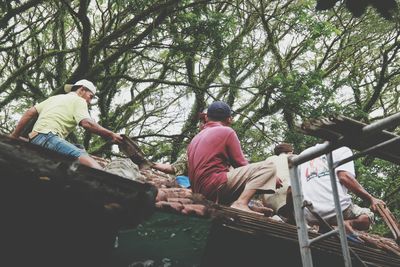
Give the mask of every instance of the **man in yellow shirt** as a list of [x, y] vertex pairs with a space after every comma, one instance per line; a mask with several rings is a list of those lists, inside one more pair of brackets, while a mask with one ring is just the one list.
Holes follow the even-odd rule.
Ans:
[[88, 110], [88, 105], [95, 96], [96, 88], [93, 83], [84, 79], [77, 81], [74, 85], [65, 85], [65, 91], [70, 93], [50, 97], [44, 101], [35, 105], [25, 112], [21, 118], [11, 136], [15, 138], [19, 137], [26, 124], [33, 118], [37, 118], [32, 131], [29, 135], [30, 142], [64, 154], [72, 156], [78, 159], [80, 163], [95, 168], [101, 169], [101, 166], [83, 150], [65, 140], [69, 133], [73, 131], [78, 124], [87, 130], [110, 140], [114, 143], [119, 143], [123, 140], [121, 136], [101, 126], [90, 117]]

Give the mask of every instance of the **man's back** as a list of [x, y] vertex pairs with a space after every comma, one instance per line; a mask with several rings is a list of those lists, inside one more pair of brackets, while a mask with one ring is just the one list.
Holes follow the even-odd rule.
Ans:
[[[326, 154], [300, 165], [300, 174], [304, 198], [304, 199], [312, 202], [315, 211], [325, 218], [331, 217], [335, 215], [333, 196], [328, 164]], [[347, 188], [341, 184], [336, 177], [336, 181], [338, 188], [339, 197], [342, 209], [343, 210], [351, 204], [351, 197], [347, 192]], [[341, 147], [332, 152], [334, 162], [335, 162], [353, 155], [350, 149], [346, 147]], [[349, 162], [340, 166], [335, 169], [335, 174], [339, 171], [346, 171], [355, 176], [354, 164], [353, 162]], [[312, 148], [309, 148], [302, 152], [303, 153]], [[319, 144], [313, 147], [321, 145]], [[308, 214], [307, 210], [305, 214]]]
[[85, 100], [74, 93], [68, 93], [68, 94], [58, 95], [51, 97], [35, 106], [35, 107], [39, 114], [38, 119], [34, 126], [33, 131], [44, 133], [52, 132], [64, 138], [77, 126], [82, 119], [90, 118]]
[[234, 130], [229, 127], [233, 122], [232, 111], [229, 105], [221, 101], [215, 101], [207, 109], [207, 122], [200, 133], [194, 137], [188, 148], [188, 159], [189, 175], [193, 191], [202, 194], [209, 200], [248, 212], [254, 212], [249, 207], [249, 203], [252, 197], [257, 193], [271, 193], [275, 192], [276, 186], [276, 169], [274, 163], [269, 161], [263, 161], [249, 165], [243, 154], [239, 140]]
[[216, 122], [208, 122], [200, 133], [194, 137], [188, 148], [189, 175], [194, 193], [195, 192], [200, 192], [210, 199], [215, 199], [216, 195], [216, 191], [220, 185], [226, 182], [227, 178], [226, 174], [231, 166], [236, 167], [247, 165], [248, 163], [244, 157], [240, 145], [240, 143], [234, 130], [229, 127], [223, 126], [220, 122]]

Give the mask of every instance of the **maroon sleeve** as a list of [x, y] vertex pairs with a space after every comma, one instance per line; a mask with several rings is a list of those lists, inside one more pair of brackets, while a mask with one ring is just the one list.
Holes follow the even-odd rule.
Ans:
[[241, 148], [240, 142], [235, 132], [233, 130], [232, 132], [228, 137], [226, 143], [228, 156], [230, 160], [231, 165], [235, 168], [243, 166], [248, 165], [248, 161], [246, 160]]

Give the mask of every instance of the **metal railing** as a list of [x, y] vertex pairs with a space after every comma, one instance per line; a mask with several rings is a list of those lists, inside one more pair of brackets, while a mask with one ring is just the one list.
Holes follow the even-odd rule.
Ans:
[[[313, 265], [310, 245], [335, 234], [339, 234], [344, 262], [344, 266], [351, 267], [352, 263], [344, 225], [344, 221], [339, 199], [338, 191], [334, 169], [345, 163], [366, 155], [380, 148], [399, 141], [400, 137], [396, 137], [367, 148], [362, 151], [340, 161], [334, 163], [332, 157], [332, 151], [346, 144], [350, 147], [346, 142], [348, 137], [349, 141], [352, 137], [343, 136], [335, 141], [326, 142], [322, 145], [311, 149], [299, 155], [294, 156], [290, 159], [291, 163], [290, 174], [293, 202], [296, 222], [298, 233], [299, 244], [303, 267], [312, 267]], [[329, 170], [330, 170], [330, 178], [333, 191], [333, 195], [338, 225], [338, 229], [328, 232], [313, 239], [309, 239], [307, 225], [304, 212], [305, 207], [301, 184], [298, 172], [298, 166], [308, 161], [325, 154], [327, 154]], [[396, 126], [400, 124], [400, 113], [398, 113], [365, 126], [362, 129], [360, 138], [382, 131], [387, 128]]]

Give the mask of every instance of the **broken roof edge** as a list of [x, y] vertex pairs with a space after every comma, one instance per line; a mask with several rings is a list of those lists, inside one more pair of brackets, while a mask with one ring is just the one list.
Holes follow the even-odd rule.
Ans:
[[85, 194], [86, 201], [96, 202], [108, 212], [114, 212], [121, 221], [121, 226], [127, 228], [136, 226], [140, 221], [150, 216], [154, 212], [155, 200], [158, 190], [155, 186], [149, 183], [139, 181], [135, 181], [101, 170], [95, 169], [79, 164], [76, 160], [71, 157], [65, 156], [45, 148], [3, 135], [0, 135], [0, 166], [2, 170], [2, 180], [11, 179], [18, 176], [21, 180], [27, 179], [26, 181], [41, 183], [51, 183], [67, 190], [75, 190], [81, 194]]
[[305, 134], [329, 141], [333, 144], [337, 143], [359, 151], [362, 151], [375, 146], [375, 149], [369, 151], [369, 155], [389, 161], [396, 164], [400, 164], [400, 136], [384, 129], [396, 126], [399, 122], [400, 118], [400, 112], [393, 115], [370, 124], [366, 124], [344, 116], [335, 114], [324, 117], [320, 117], [307, 120], [301, 123], [302, 124], [296, 123], [296, 130]]

